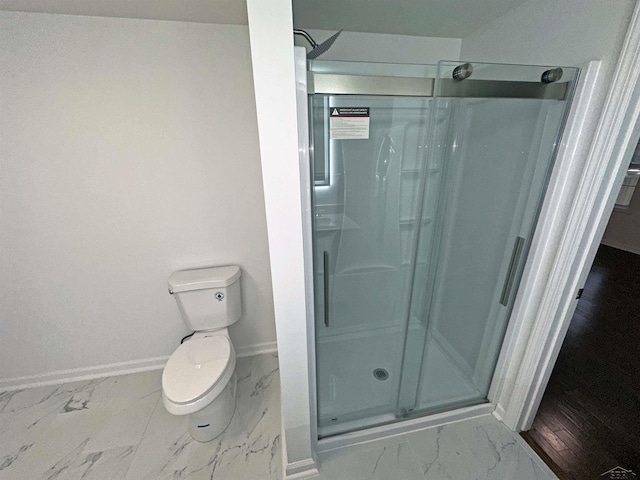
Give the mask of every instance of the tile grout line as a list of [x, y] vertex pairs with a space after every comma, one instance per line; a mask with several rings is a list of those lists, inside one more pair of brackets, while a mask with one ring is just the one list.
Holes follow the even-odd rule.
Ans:
[[510, 435], [514, 437], [516, 441], [521, 447], [526, 454], [530, 457], [533, 462], [549, 479], [554, 480], [558, 479], [558, 477], [537, 453], [533, 449], [519, 434], [509, 431]]
[[161, 398], [162, 394], [160, 389], [160, 394], [154, 406], [151, 410], [143, 432], [138, 442], [135, 446], [135, 449], [132, 455], [132, 459], [124, 473], [123, 480], [127, 480], [126, 479], [137, 454], [138, 454], [138, 450], [148, 430], [150, 423], [157, 408], [159, 403], [161, 403]]
[[427, 480], [427, 478], [424, 471], [423, 470], [422, 463], [419, 458], [411, 442], [407, 433], [402, 434], [406, 437], [406, 442], [408, 445], [410, 449], [410, 453], [411, 453], [418, 466], [418, 468], [424, 480]]

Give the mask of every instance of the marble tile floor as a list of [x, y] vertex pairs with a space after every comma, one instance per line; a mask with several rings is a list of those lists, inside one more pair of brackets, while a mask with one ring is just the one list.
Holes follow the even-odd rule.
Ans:
[[167, 414], [161, 400], [161, 371], [155, 371], [0, 393], [0, 480], [99, 480], [226, 479], [273, 480], [281, 478], [280, 413], [278, 362], [277, 356], [267, 354], [238, 359], [236, 369], [238, 377], [236, 412], [230, 425], [221, 436], [209, 443], [199, 443], [191, 439], [184, 418]]
[[558, 478], [519, 436], [511, 432], [492, 415], [410, 433], [340, 449], [325, 452], [320, 455], [320, 480], [547, 480]]
[[[279, 378], [277, 356], [267, 354], [237, 360], [238, 394], [236, 412], [230, 426], [221, 437], [204, 444], [193, 441], [187, 431], [184, 418], [172, 416], [165, 411], [160, 396], [160, 371], [156, 371], [0, 393], [0, 480], [158, 480], [169, 479], [274, 480], [282, 478], [280, 432]], [[535, 480], [556, 478], [526, 444], [492, 417], [488, 416], [327, 452], [320, 454], [320, 480], [427, 480], [469, 480], [473, 479], [518, 480]]]

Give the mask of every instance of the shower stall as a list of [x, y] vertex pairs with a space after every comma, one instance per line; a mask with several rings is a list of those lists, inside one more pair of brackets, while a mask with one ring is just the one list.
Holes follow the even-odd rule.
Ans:
[[374, 64], [314, 61], [307, 66], [308, 90], [312, 220], [318, 436], [325, 437], [407, 419], [486, 403], [516, 293], [579, 70], [570, 67], [484, 64], [443, 61], [433, 66]]

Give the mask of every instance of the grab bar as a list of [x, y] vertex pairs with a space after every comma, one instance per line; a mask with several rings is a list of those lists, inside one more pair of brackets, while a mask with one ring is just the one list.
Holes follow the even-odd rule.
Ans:
[[330, 324], [330, 294], [329, 290], [330, 286], [329, 277], [329, 252], [325, 250], [323, 256], [324, 278], [324, 323], [326, 328], [329, 328]]
[[517, 269], [524, 246], [525, 238], [517, 236], [515, 242], [503, 290], [500, 301], [503, 306], [507, 306], [515, 281]]

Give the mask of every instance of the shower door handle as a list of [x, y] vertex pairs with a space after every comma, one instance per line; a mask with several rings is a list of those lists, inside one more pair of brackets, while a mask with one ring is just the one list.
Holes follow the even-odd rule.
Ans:
[[324, 323], [326, 328], [329, 328], [330, 324], [330, 297], [329, 266], [329, 252], [324, 250], [323, 256], [324, 294]]
[[525, 238], [517, 236], [515, 242], [507, 274], [500, 301], [503, 306], [507, 306], [509, 301], [514, 284], [517, 271], [521, 255], [523, 254]]

